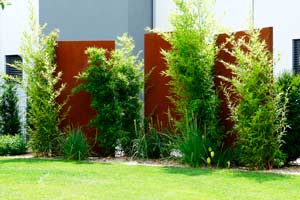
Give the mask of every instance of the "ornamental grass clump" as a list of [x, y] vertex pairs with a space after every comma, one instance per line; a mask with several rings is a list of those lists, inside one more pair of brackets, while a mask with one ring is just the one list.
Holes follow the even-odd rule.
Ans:
[[286, 122], [286, 98], [281, 94], [277, 94], [275, 88], [275, 81], [273, 75], [273, 60], [271, 52], [267, 48], [266, 43], [260, 39], [260, 31], [256, 30], [250, 29], [247, 36], [236, 40], [232, 36], [228, 42], [233, 46], [232, 51], [225, 49], [229, 54], [236, 58], [236, 63], [229, 63], [223, 62], [226, 67], [232, 71], [233, 76], [230, 78], [221, 77], [232, 85], [224, 88], [227, 97], [231, 118], [234, 123], [233, 132], [237, 135], [236, 147], [239, 163], [253, 169], [269, 169], [275, 166], [281, 165], [284, 158], [281, 148], [282, 142], [282, 138], [285, 132]]
[[[182, 137], [179, 137], [179, 148], [181, 152], [182, 154], [183, 152], [183, 161], [193, 167], [197, 167], [201, 166], [205, 164], [207, 165], [211, 165], [211, 158], [209, 154], [210, 154], [211, 148], [210, 146], [212, 145], [205, 128], [201, 131], [198, 126], [197, 119], [193, 117], [191, 119], [187, 113], [184, 117], [185, 125], [180, 127], [182, 128], [180, 130], [182, 134]], [[210, 147], [210, 151], [209, 150]]]
[[145, 159], [154, 159], [169, 158], [172, 151], [175, 145], [174, 138], [172, 135], [168, 134], [167, 130], [159, 129], [158, 127], [154, 127], [153, 123], [154, 122], [145, 120], [144, 125], [144, 127], [136, 128], [136, 135], [134, 140], [133, 141], [131, 152], [132, 157], [140, 158]]
[[65, 158], [71, 160], [84, 160], [88, 158], [90, 148], [86, 137], [85, 135], [80, 128], [71, 129], [71, 128], [67, 131], [66, 135], [67, 134], [66, 138], [63, 144], [63, 153]]
[[[202, 136], [205, 136], [205, 140], [210, 142], [214, 149], [218, 149], [221, 147], [223, 136], [218, 127], [218, 117], [219, 100], [214, 87], [214, 64], [216, 52], [215, 44], [216, 24], [212, 13], [213, 1], [193, 0], [183, 1], [185, 0], [173, 0], [177, 7], [177, 11], [171, 16], [170, 20], [173, 27], [173, 31], [168, 33], [161, 33], [164, 39], [170, 43], [172, 47], [170, 51], [162, 51], [167, 63], [167, 68], [164, 72], [164, 75], [171, 78], [169, 83], [172, 95], [169, 97], [175, 106], [175, 112], [181, 116], [181, 119], [176, 122], [176, 126], [183, 137], [181, 141], [181, 150], [184, 155], [184, 160], [194, 166], [202, 164], [207, 164], [206, 160], [207, 156], [202, 146]], [[187, 131], [189, 128], [197, 126], [191, 130]], [[187, 119], [192, 121], [186, 121]]]

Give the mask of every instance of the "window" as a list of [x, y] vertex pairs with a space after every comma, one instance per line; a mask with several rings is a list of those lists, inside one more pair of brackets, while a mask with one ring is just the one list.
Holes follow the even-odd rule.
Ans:
[[293, 57], [293, 69], [294, 73], [299, 74], [300, 72], [300, 39], [294, 39], [293, 42], [293, 53], [292, 51]]
[[22, 71], [11, 66], [10, 65], [10, 64], [14, 64], [16, 62], [22, 62], [22, 58], [18, 55], [7, 55], [6, 58], [6, 74], [9, 75], [16, 77], [22, 78]]

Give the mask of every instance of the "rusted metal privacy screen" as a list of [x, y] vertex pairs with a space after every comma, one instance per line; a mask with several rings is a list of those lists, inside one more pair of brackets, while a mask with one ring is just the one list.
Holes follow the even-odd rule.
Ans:
[[[170, 50], [172, 46], [157, 34], [150, 33], [145, 35], [145, 76], [151, 72], [145, 86], [145, 116], [148, 118], [152, 118], [154, 123], [159, 122], [165, 128], [168, 124], [168, 110], [174, 108], [169, 99], [168, 98], [170, 95], [168, 83], [170, 79], [162, 75], [162, 73], [166, 68], [166, 62], [160, 50]], [[226, 68], [219, 60], [222, 60], [226, 62], [234, 63], [235, 59], [227, 53], [223, 51], [220, 51], [216, 58], [215, 65], [215, 86], [222, 101], [219, 115], [220, 123], [226, 131], [230, 130], [233, 126], [232, 122], [228, 120], [229, 112], [224, 95], [220, 87], [221, 80], [217, 77], [219, 76], [232, 77], [231, 71]], [[269, 51], [273, 52], [273, 28], [270, 27], [261, 29], [261, 37], [266, 43]], [[217, 38], [217, 47], [226, 42], [229, 35], [225, 34], [220, 34]], [[246, 36], [248, 35], [243, 31], [234, 33], [236, 39]], [[230, 49], [229, 45], [226, 47]]]
[[74, 78], [88, 66], [88, 58], [84, 51], [89, 47], [94, 47], [107, 49], [108, 52], [112, 51], [115, 47], [115, 41], [59, 41], [56, 51], [57, 59], [57, 71], [61, 71], [63, 73], [61, 82], [66, 83], [66, 88], [58, 99], [59, 103], [68, 98], [69, 98], [68, 102], [66, 107], [71, 106], [71, 109], [67, 117], [63, 122], [61, 126], [63, 128], [68, 125], [75, 127], [81, 127], [89, 138], [94, 138], [96, 131], [88, 127], [89, 121], [95, 116], [95, 112], [90, 106], [91, 100], [90, 96], [86, 92], [82, 91], [72, 97], [71, 92], [73, 88], [78, 85], [79, 82]]

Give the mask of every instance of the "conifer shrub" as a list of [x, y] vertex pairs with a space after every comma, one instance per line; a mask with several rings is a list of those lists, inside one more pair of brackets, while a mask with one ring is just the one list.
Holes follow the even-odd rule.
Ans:
[[7, 134], [12, 135], [21, 134], [21, 125], [19, 112], [18, 103], [19, 100], [16, 91], [16, 82], [10, 80], [6, 80], [1, 87], [2, 91], [2, 95], [0, 97], [0, 120], [1, 118], [0, 125], [0, 135], [5, 135]]

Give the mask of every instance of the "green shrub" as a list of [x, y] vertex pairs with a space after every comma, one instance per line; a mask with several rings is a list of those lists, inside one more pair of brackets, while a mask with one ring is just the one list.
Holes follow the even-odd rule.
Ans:
[[90, 148], [85, 135], [80, 128], [75, 128], [77, 129], [69, 129], [67, 132], [67, 136], [65, 141], [63, 145], [63, 150], [64, 156], [66, 159], [73, 160], [83, 160], [87, 158], [89, 154], [89, 148]]
[[10, 135], [4, 135], [0, 136], [0, 155], [16, 155], [25, 154], [27, 150], [27, 148], [25, 140], [20, 134], [12, 136]]
[[282, 138], [284, 142], [282, 146], [282, 150], [287, 156], [287, 161], [293, 161], [300, 157], [300, 101], [300, 75], [293, 75], [286, 73], [278, 78], [277, 84], [279, 92], [284, 92], [288, 98], [287, 109], [287, 130], [286, 134]]
[[[170, 20], [174, 30], [168, 33], [161, 33], [165, 40], [171, 44], [172, 48], [168, 51], [162, 51], [167, 63], [167, 69], [164, 73], [164, 75], [171, 78], [169, 85], [172, 94], [170, 98], [175, 106], [175, 112], [181, 116], [180, 120], [176, 122], [176, 126], [182, 131], [190, 129], [192, 124], [196, 123], [197, 129], [197, 133], [181, 133], [184, 137], [188, 134], [192, 134], [187, 138], [183, 138], [181, 148], [190, 148], [189, 150], [185, 149], [184, 151], [189, 151], [193, 155], [191, 159], [194, 166], [202, 164], [206, 164], [206, 159], [201, 158], [203, 146], [196, 146], [202, 143], [202, 135], [206, 135], [207, 141], [210, 141], [212, 148], [217, 149], [221, 147], [223, 140], [223, 133], [219, 130], [218, 123], [218, 118], [219, 100], [214, 87], [214, 78], [215, 44], [216, 24], [214, 18], [212, 9], [213, 1], [209, 0], [174, 0], [177, 7], [177, 12], [172, 15]], [[195, 121], [186, 122], [185, 115], [188, 115], [188, 119], [194, 119]], [[187, 145], [189, 142], [192, 146]]]
[[59, 146], [58, 138], [60, 133], [59, 126], [63, 116], [61, 110], [65, 103], [58, 103], [56, 100], [61, 93], [65, 86], [66, 85], [60, 83], [62, 73], [56, 71], [55, 54], [56, 41], [58, 36], [58, 31], [56, 30], [52, 32], [48, 35], [44, 35], [43, 32], [45, 26], [41, 27], [38, 24], [35, 15], [33, 6], [31, 4], [30, 27], [30, 32], [24, 32], [21, 47], [21, 56], [23, 60], [23, 63], [18, 63], [17, 67], [24, 71], [25, 74], [23, 83], [26, 90], [27, 100], [27, 114], [26, 112], [27, 123], [26, 130], [29, 135], [30, 140], [29, 144], [33, 151], [37, 155], [41, 154], [45, 156], [54, 155], [57, 153]]
[[143, 86], [143, 74], [141, 70], [142, 62], [138, 59], [139, 55], [133, 55], [134, 44], [133, 43], [133, 39], [125, 34], [117, 39], [117, 49], [112, 51], [109, 59], [106, 58], [106, 50], [104, 49], [90, 48], [85, 51], [89, 58], [89, 66], [83, 73], [79, 75], [78, 79], [82, 81], [82, 84], [74, 88], [74, 92], [84, 90], [91, 94], [92, 100], [91, 107], [95, 109], [97, 113], [96, 117], [90, 122], [90, 125], [96, 127], [100, 134], [99, 134], [97, 139], [99, 142], [101, 147], [103, 147], [106, 155], [114, 155], [115, 151], [115, 148], [119, 142], [126, 153], [129, 153], [132, 145], [132, 141], [135, 137], [134, 122], [135, 120], [138, 125], [140, 122], [141, 101], [140, 96]]
[[1, 118], [0, 125], [0, 135], [8, 134], [13, 135], [22, 133], [21, 132], [21, 125], [19, 113], [18, 102], [19, 101], [18, 97], [16, 93], [16, 89], [15, 82], [8, 80], [6, 80], [1, 87], [2, 87], [2, 95], [0, 98], [0, 120]]
[[282, 142], [282, 137], [285, 131], [286, 111], [285, 100], [282, 104], [282, 95], [277, 95], [275, 89], [275, 84], [273, 74], [273, 60], [272, 55], [267, 49], [266, 43], [260, 39], [260, 32], [252, 29], [248, 32], [249, 42], [244, 37], [236, 41], [233, 36], [229, 42], [233, 45], [233, 50], [228, 52], [237, 59], [234, 64], [228, 63], [224, 63], [226, 67], [232, 70], [233, 75], [231, 79], [222, 78], [232, 84], [224, 90], [227, 97], [231, 114], [231, 118], [234, 123], [234, 128], [233, 132], [237, 134], [237, 153], [239, 157], [239, 162], [248, 167], [258, 169], [271, 168], [282, 162], [284, 157], [280, 149]]

